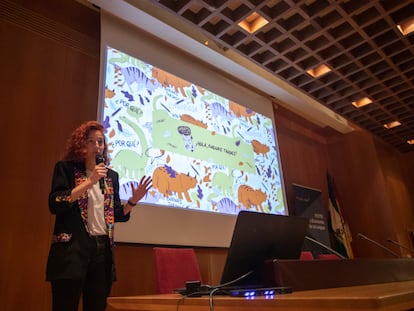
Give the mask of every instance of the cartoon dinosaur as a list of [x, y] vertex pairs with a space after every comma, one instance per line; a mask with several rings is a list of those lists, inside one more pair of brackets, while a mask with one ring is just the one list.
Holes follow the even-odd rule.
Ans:
[[145, 172], [145, 168], [149, 159], [145, 153], [148, 147], [148, 143], [144, 133], [141, 129], [136, 123], [142, 117], [143, 113], [141, 109], [135, 106], [130, 105], [128, 109], [127, 114], [132, 117], [136, 120], [135, 122], [125, 116], [121, 116], [120, 119], [124, 124], [129, 126], [135, 132], [139, 139], [141, 150], [141, 154], [140, 154], [134, 150], [128, 149], [120, 150], [115, 156], [112, 162], [112, 166], [119, 174], [121, 178], [124, 177], [130, 179], [138, 179], [143, 176]]
[[251, 186], [245, 185], [241, 185], [238, 189], [238, 199], [239, 203], [243, 204], [246, 208], [256, 208], [256, 210], [261, 209], [259, 210], [264, 211], [261, 205], [266, 200], [267, 196], [266, 194], [259, 189], [255, 190]]
[[165, 196], [169, 196], [173, 194], [173, 193], [177, 193], [179, 199], [183, 199], [183, 194], [186, 199], [188, 203], [192, 201], [188, 193], [188, 190], [195, 187], [197, 183], [196, 178], [182, 173], [178, 173], [170, 167], [166, 165], [155, 168], [153, 173], [152, 180], [152, 186]]

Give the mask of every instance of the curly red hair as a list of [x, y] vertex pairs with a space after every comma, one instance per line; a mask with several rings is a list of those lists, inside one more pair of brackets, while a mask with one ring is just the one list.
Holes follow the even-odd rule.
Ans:
[[[104, 129], [103, 125], [96, 121], [87, 121], [74, 130], [71, 135], [67, 142], [66, 147], [63, 158], [63, 160], [70, 161], [80, 162], [84, 162], [86, 154], [86, 150], [87, 140], [88, 136], [91, 131], [97, 130], [104, 134]], [[108, 153], [108, 145], [104, 136], [104, 147], [103, 156], [106, 164], [110, 163], [109, 162]]]

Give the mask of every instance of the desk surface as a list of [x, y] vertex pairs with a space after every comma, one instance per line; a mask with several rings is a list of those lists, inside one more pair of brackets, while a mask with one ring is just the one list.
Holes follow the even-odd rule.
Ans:
[[[268, 311], [272, 310], [305, 311], [327, 310], [334, 311], [359, 310], [362, 311], [385, 310], [390, 311], [414, 309], [414, 281], [398, 282], [358, 286], [334, 288], [304, 291], [299, 291], [288, 294], [276, 296], [272, 299], [266, 299], [263, 297], [257, 297], [253, 300], [249, 300], [242, 298], [223, 296], [214, 296], [213, 300], [215, 311], [232, 311], [243, 310]], [[138, 310], [143, 311], [209, 311], [209, 297], [184, 298], [177, 294], [166, 294], [162, 295], [153, 295], [122, 297], [112, 297], [108, 298], [108, 311]]]

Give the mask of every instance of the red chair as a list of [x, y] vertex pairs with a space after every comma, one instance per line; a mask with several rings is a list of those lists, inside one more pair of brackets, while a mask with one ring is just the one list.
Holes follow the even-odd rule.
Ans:
[[335, 254], [319, 254], [318, 259], [325, 260], [340, 260], [341, 258]]
[[168, 293], [172, 293], [175, 288], [186, 288], [186, 281], [199, 281], [202, 283], [200, 271], [197, 258], [193, 248], [180, 248], [154, 247], [156, 274], [157, 286], [159, 294]]
[[314, 258], [312, 252], [308, 251], [302, 251], [300, 255], [300, 258], [298, 259], [303, 260], [313, 260]]

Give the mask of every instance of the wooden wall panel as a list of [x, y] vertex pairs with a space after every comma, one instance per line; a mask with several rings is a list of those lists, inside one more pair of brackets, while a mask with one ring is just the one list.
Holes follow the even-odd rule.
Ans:
[[383, 251], [371, 243], [357, 237], [357, 233], [362, 233], [369, 237], [376, 239], [382, 233], [388, 232], [392, 226], [389, 222], [388, 212], [389, 213], [387, 198], [384, 192], [384, 179], [382, 173], [376, 154], [371, 136], [365, 134], [364, 132], [356, 130], [356, 131], [348, 135], [341, 141], [330, 145], [330, 153], [332, 162], [336, 164], [332, 170], [338, 192], [338, 197], [342, 211], [349, 225], [353, 238], [353, 248], [356, 256], [384, 256]]
[[349, 223], [353, 238], [353, 246], [355, 254], [360, 257], [389, 257], [390, 255], [374, 244], [357, 237], [357, 233], [362, 233], [387, 247], [390, 246], [386, 239], [399, 237], [402, 231], [406, 232], [406, 228], [400, 227], [404, 222], [407, 226], [413, 223], [412, 213], [409, 206], [413, 202], [402, 186], [390, 187], [392, 184], [391, 180], [396, 179], [404, 184], [405, 178], [398, 166], [407, 166], [409, 161], [399, 161], [399, 153], [378, 142], [369, 134], [357, 128], [352, 134], [344, 135], [343, 139], [329, 146], [331, 160], [334, 164], [333, 173], [339, 191], [342, 210]]
[[326, 172], [329, 168], [329, 163], [327, 155], [327, 140], [319, 134], [310, 130], [311, 124], [303, 119], [294, 116], [288, 111], [280, 107], [275, 110], [275, 118], [276, 128], [284, 181], [286, 196], [289, 209], [292, 213], [294, 206], [294, 195], [292, 191], [292, 184], [297, 184], [316, 189], [321, 190], [322, 192], [325, 204], [327, 203], [326, 186], [327, 188], [326, 177]]
[[[392, 239], [405, 246], [411, 246], [409, 231], [411, 229], [414, 218], [414, 210], [412, 206], [414, 190], [413, 186], [414, 174], [414, 170], [411, 163], [414, 162], [414, 157], [411, 157], [411, 161], [406, 161], [404, 155], [378, 143], [376, 148], [383, 172], [385, 184], [385, 188], [389, 198], [391, 214], [393, 218], [394, 226], [394, 234], [385, 238]], [[388, 242], [387, 246], [397, 252], [401, 251], [405, 256], [410, 255], [414, 256], [407, 250]]]
[[[3, 199], [0, 209], [3, 219], [0, 240], [2, 247], [0, 258], [0, 296], [3, 310], [50, 310], [51, 297], [49, 285], [45, 280], [45, 266], [54, 220], [48, 211], [47, 202], [53, 165], [62, 153], [65, 141], [72, 130], [83, 121], [96, 118], [99, 74], [99, 14], [72, 0], [53, 1], [0, 0], [0, 33], [2, 45], [0, 62], [3, 73], [1, 77], [2, 111], [0, 118], [0, 130], [2, 134], [1, 171], [0, 187]], [[327, 202], [325, 173], [328, 168], [335, 178], [341, 205], [348, 220], [354, 237], [359, 232], [363, 232], [375, 239], [383, 241], [389, 236], [405, 243], [407, 227], [414, 229], [413, 213], [414, 199], [414, 154], [400, 154], [378, 143], [368, 134], [359, 130], [347, 135], [339, 135], [319, 128], [279, 107], [275, 114], [283, 174], [289, 206], [293, 204], [291, 184], [296, 183], [322, 190], [325, 204]], [[117, 245], [118, 281], [114, 284], [112, 295], [141, 294], [155, 292], [155, 284], [152, 245]], [[227, 252], [226, 249], [196, 248], [204, 282], [215, 285], [219, 283]], [[382, 251], [369, 246], [363, 241], [356, 239], [353, 244], [357, 256], [385, 256]]]
[[122, 245], [117, 245], [116, 248], [115, 258], [117, 267], [117, 280], [113, 285], [111, 295], [115, 296], [120, 295], [131, 295], [156, 293], [155, 265], [153, 252], [151, 246], [139, 245], [132, 245], [124, 244]]
[[[150, 294], [157, 293], [155, 262], [153, 251], [153, 245], [138, 245], [118, 244], [116, 248], [116, 253], [117, 275], [118, 281], [115, 282], [111, 293], [112, 296], [127, 295]], [[227, 250], [220, 248], [204, 248], [200, 247], [195, 249], [196, 254], [199, 264], [202, 276], [202, 280], [204, 284], [216, 285], [220, 284], [220, 280], [225, 261], [227, 254]]]
[[[85, 48], [80, 45], [75, 46], [72, 42], [82, 42], [85, 36], [64, 24], [34, 13], [19, 3], [1, 0], [0, 4], [1, 66], [3, 74], [1, 79], [2, 109], [0, 125], [2, 134], [2, 149], [0, 162], [2, 174], [0, 187], [3, 199], [1, 206], [3, 218], [0, 240], [2, 247], [0, 258], [0, 298], [2, 302], [1, 310], [49, 310], [51, 302], [49, 284], [45, 282], [45, 267], [53, 226], [53, 218], [49, 212], [47, 202], [53, 165], [60, 156], [68, 136], [73, 128], [85, 120], [96, 118], [98, 91], [99, 65], [99, 38], [91, 38]], [[60, 1], [60, 10], [71, 9], [74, 14], [84, 12], [85, 7], [72, 1]], [[99, 15], [95, 13], [95, 27], [99, 34]], [[90, 44], [94, 42], [96, 54], [91, 56]], [[43, 1], [43, 10], [48, 8], [48, 1]], [[84, 16], [90, 16], [89, 12]]]

